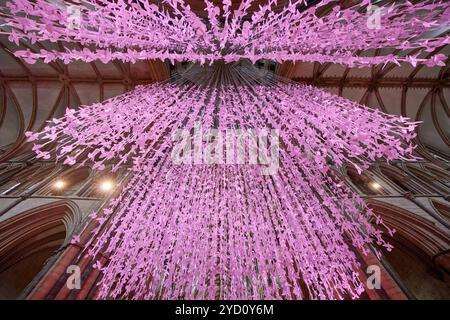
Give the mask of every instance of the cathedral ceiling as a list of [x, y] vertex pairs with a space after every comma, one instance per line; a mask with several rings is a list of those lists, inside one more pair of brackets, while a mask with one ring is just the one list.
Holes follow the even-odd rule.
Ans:
[[[63, 115], [65, 108], [94, 103], [125, 92], [140, 84], [145, 84], [166, 79], [170, 73], [168, 64], [160, 61], [142, 61], [132, 64], [116, 61], [105, 64], [98, 61], [90, 63], [77, 62], [66, 65], [60, 62], [46, 64], [41, 62], [30, 65], [11, 54], [19, 48], [8, 40], [6, 36], [0, 36], [0, 160], [23, 143], [25, 130], [40, 130], [44, 125], [46, 120]], [[399, 65], [394, 64], [369, 68], [349, 68], [336, 64], [286, 63], [277, 66], [276, 73], [293, 80], [323, 87], [330, 91], [384, 112], [406, 116], [419, 121], [423, 121], [418, 130], [418, 142], [423, 150], [448, 160], [450, 155], [450, 67], [448, 59], [445, 67], [430, 67], [423, 66]], [[20, 47], [34, 51], [64, 44], [60, 43], [55, 44], [41, 43], [32, 44], [21, 42]], [[194, 12], [201, 12], [203, 8], [201, 0], [189, 0]], [[386, 49], [360, 53], [366, 55], [377, 55], [390, 53]], [[442, 53], [450, 55], [450, 45], [437, 49]], [[239, 0], [233, 0], [234, 6], [238, 6]]]

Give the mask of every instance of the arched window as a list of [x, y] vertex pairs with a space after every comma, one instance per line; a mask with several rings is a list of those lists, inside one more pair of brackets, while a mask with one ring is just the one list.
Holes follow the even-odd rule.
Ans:
[[37, 281], [36, 277], [63, 243], [67, 242], [76, 226], [81, 222], [81, 214], [75, 204], [65, 201], [59, 201], [53, 203], [38, 207], [16, 215], [0, 223], [0, 299], [14, 299], [19, 297], [23, 294], [27, 287], [29, 288]]
[[79, 190], [90, 176], [91, 170], [86, 167], [81, 167], [83, 168], [71, 169], [63, 173], [52, 181], [45, 187], [39, 191], [39, 194], [48, 195], [59, 196], [63, 196], [76, 195]]
[[368, 206], [373, 209], [374, 213], [382, 218], [386, 226], [397, 231], [391, 238], [386, 231], [384, 236], [395, 248], [390, 252], [383, 250], [384, 260], [389, 266], [398, 276], [397, 280], [417, 299], [450, 299], [450, 293], [448, 279], [446, 276], [450, 271], [444, 267], [435, 263], [435, 257], [445, 252], [450, 246], [450, 240], [447, 234], [439, 229], [432, 223], [424, 218], [417, 215], [406, 210], [393, 205], [371, 199], [368, 202]]
[[347, 174], [351, 181], [354, 185], [356, 187], [363, 193], [367, 195], [381, 195], [385, 193], [380, 185], [375, 181], [365, 174], [364, 173], [358, 174], [358, 173], [354, 168], [350, 167], [347, 170]]

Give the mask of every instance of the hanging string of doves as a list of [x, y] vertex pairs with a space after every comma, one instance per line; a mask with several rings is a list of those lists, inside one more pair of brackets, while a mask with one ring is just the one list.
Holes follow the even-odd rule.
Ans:
[[[393, 2], [379, 7], [379, 28], [368, 23], [370, 0], [355, 1], [353, 6], [343, 8], [334, 1], [296, 1], [246, 0], [232, 4], [232, 0], [206, 1], [202, 16], [183, 0], [131, 1], [82, 0], [77, 2], [13, 0], [1, 8], [1, 32], [18, 45], [22, 43], [48, 43], [46, 49], [18, 50], [13, 53], [28, 63], [81, 60], [86, 62], [119, 60], [132, 63], [138, 60], [159, 59], [173, 63], [185, 61], [190, 66], [186, 72], [175, 72], [169, 80], [135, 88], [131, 91], [99, 103], [74, 109], [68, 108], [64, 117], [51, 120], [43, 131], [26, 133], [38, 158], [51, 159], [70, 165], [92, 165], [94, 169], [115, 171], [125, 166], [130, 172], [128, 181], [103, 209], [90, 215], [99, 222], [91, 235], [83, 234], [74, 238], [93, 259], [103, 275], [98, 284], [98, 298], [163, 299], [355, 299], [364, 291], [357, 254], [380, 253], [393, 247], [384, 239], [395, 232], [368, 208], [362, 198], [342, 181], [336, 170], [345, 166], [353, 167], [360, 173], [375, 161], [416, 160], [413, 154], [416, 123], [404, 117], [385, 114], [312, 86], [291, 82], [255, 67], [254, 62], [264, 59], [276, 62], [295, 61], [344, 64], [350, 67], [395, 64], [444, 66], [447, 57], [438, 50], [449, 43], [450, 5], [447, 1]], [[246, 142], [243, 149], [229, 141], [233, 136]], [[72, 8], [75, 2], [78, 12], [74, 23]], [[378, 48], [379, 55], [363, 54]]]

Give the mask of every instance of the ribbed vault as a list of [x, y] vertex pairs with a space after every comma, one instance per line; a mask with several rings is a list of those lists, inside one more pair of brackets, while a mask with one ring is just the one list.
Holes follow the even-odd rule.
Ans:
[[[41, 62], [31, 65], [15, 57], [12, 53], [18, 49], [14, 43], [9, 42], [6, 36], [0, 36], [0, 160], [4, 159], [22, 145], [24, 141], [24, 132], [28, 130], [39, 131], [44, 125], [46, 120], [63, 115], [65, 108], [94, 103], [125, 92], [137, 85], [150, 83], [168, 78], [169, 74], [168, 66], [163, 61], [142, 61], [132, 64], [116, 61], [105, 64], [96, 61], [91, 63], [77, 62], [66, 65], [60, 62], [46, 64]], [[33, 45], [28, 43], [20, 43], [20, 48], [28, 48], [34, 51], [44, 48], [48, 48], [48, 44], [37, 43]]]
[[[83, 104], [91, 104], [132, 89], [136, 85], [167, 79], [170, 74], [169, 64], [161, 61], [142, 61], [132, 64], [116, 61], [105, 64], [98, 61], [89, 63], [75, 62], [67, 65], [61, 62], [54, 62], [47, 64], [40, 62], [30, 65], [11, 54], [19, 48], [4, 36], [0, 36], [0, 161], [20, 151], [24, 141], [24, 132], [28, 130], [39, 131], [47, 120], [62, 115], [66, 107], [76, 107]], [[349, 68], [341, 65], [312, 63], [286, 63], [276, 66], [277, 73], [294, 80], [324, 87], [335, 93], [388, 113], [406, 116], [424, 123], [418, 127], [418, 142], [421, 155], [431, 161], [450, 160], [450, 68], [447, 59], [447, 66], [430, 68], [422, 65], [416, 66], [391, 64], [369, 68]], [[20, 48], [34, 51], [66, 46], [64, 43], [28, 43], [20, 42]], [[188, 0], [193, 11], [200, 15], [204, 8], [204, 0]], [[394, 51], [384, 49], [361, 53], [361, 55], [384, 55]], [[449, 56], [450, 45], [436, 50]], [[337, 1], [336, 5], [346, 6], [353, 1]], [[257, 0], [251, 9], [263, 4], [267, 0]], [[319, 14], [325, 15], [331, 7], [319, 9]], [[233, 8], [237, 8], [241, 0], [232, 0]], [[280, 8], [288, 1], [280, 0], [276, 3]]]
[[[286, 63], [278, 67], [278, 73], [295, 81], [303, 82], [326, 88], [330, 91], [350, 99], [380, 110], [387, 113], [400, 115], [423, 122], [418, 128], [418, 137], [417, 142], [420, 147], [421, 155], [435, 160], [436, 156], [448, 160], [450, 156], [450, 110], [449, 106], [450, 92], [450, 67], [447, 60], [446, 67], [435, 67], [431, 68], [421, 65], [415, 67], [403, 64], [400, 66], [393, 64], [368, 68], [349, 68], [341, 65], [312, 63]], [[388, 54], [387, 50], [375, 50], [364, 54], [371, 55]], [[439, 51], [447, 55], [450, 53], [450, 45], [439, 49]]]

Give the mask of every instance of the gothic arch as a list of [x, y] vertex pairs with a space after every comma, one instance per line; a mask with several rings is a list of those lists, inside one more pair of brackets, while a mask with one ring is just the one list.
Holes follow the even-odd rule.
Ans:
[[399, 277], [404, 286], [409, 289], [414, 296], [419, 299], [450, 299], [450, 294], [448, 278], [450, 271], [445, 264], [436, 263], [436, 257], [441, 255], [445, 257], [449, 255], [448, 251], [450, 247], [450, 239], [449, 234], [435, 226], [434, 224], [427, 220], [402, 208], [386, 203], [371, 199], [366, 202], [376, 214], [380, 216], [388, 227], [397, 230], [393, 237], [389, 237], [386, 232], [385, 237], [394, 245], [394, 249], [390, 252], [384, 252], [384, 258]]
[[43, 267], [47, 264], [49, 260], [62, 245], [68, 242], [74, 231], [80, 224], [82, 217], [81, 213], [77, 205], [70, 201], [59, 201], [40, 206], [18, 214], [0, 223], [0, 299], [6, 298], [11, 299], [16, 298], [42, 274]]

